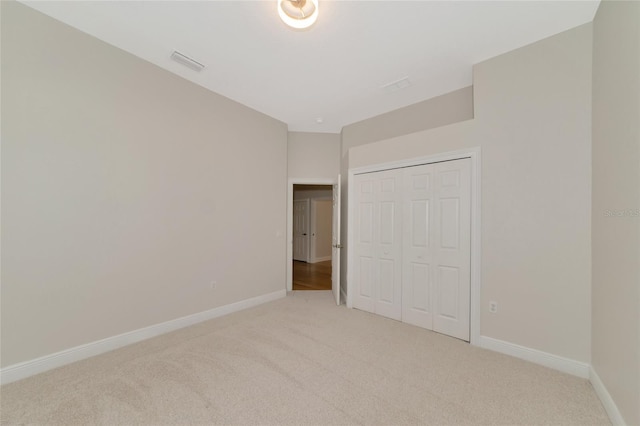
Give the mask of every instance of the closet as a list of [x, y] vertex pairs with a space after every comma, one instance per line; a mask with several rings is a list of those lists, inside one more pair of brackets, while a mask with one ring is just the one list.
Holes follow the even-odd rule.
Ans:
[[355, 196], [354, 203], [355, 220], [354, 239], [354, 290], [353, 307], [469, 341], [470, 309], [471, 159], [465, 158], [416, 166], [354, 175]]

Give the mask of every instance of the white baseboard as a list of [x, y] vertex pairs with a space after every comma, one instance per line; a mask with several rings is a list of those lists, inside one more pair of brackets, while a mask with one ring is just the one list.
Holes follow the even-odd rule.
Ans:
[[592, 366], [590, 366], [589, 379], [596, 393], [603, 405], [611, 421], [614, 426], [625, 426], [626, 424], [617, 406], [605, 386]]
[[589, 371], [590, 367], [588, 363], [581, 362], [530, 348], [492, 338], [485, 336], [480, 336], [480, 347], [509, 355], [557, 370], [576, 376], [587, 379], [590, 377]]
[[328, 261], [332, 259], [331, 255], [327, 256], [321, 257], [316, 257], [312, 259], [311, 259], [309, 263], [316, 263], [321, 262]]
[[286, 296], [286, 289], [255, 297], [176, 319], [129, 332], [82, 345], [32, 360], [16, 364], [0, 369], [0, 385], [12, 382], [100, 354], [185, 327], [282, 298]]

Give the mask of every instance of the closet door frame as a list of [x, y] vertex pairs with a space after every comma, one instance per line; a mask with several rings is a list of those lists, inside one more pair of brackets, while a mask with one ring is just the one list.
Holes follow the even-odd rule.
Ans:
[[[472, 345], [480, 346], [480, 319], [481, 307], [480, 302], [481, 280], [481, 153], [480, 146], [465, 149], [425, 156], [355, 168], [349, 168], [348, 173], [348, 200], [355, 200], [355, 193], [354, 176], [361, 174], [421, 165], [466, 158], [471, 158], [471, 254], [470, 277], [470, 341]], [[355, 291], [353, 281], [353, 267], [355, 259], [353, 230], [356, 225], [354, 203], [348, 201], [348, 214], [347, 265], [347, 287], [346, 304], [348, 308], [353, 308], [353, 291]]]

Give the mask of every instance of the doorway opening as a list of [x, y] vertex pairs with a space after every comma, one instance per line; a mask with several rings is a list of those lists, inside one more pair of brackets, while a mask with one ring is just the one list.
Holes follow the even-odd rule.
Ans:
[[332, 231], [333, 185], [309, 184], [293, 184], [292, 239], [292, 257], [290, 266], [292, 271], [292, 290], [332, 290]]
[[287, 236], [286, 291], [293, 291], [293, 247], [294, 188], [295, 185], [312, 185], [331, 186], [332, 207], [331, 260], [331, 290], [337, 305], [341, 305], [342, 300], [346, 299], [346, 295], [342, 296], [340, 278], [340, 262], [342, 245], [340, 237], [341, 219], [341, 176], [338, 174], [335, 179], [317, 178], [291, 178], [288, 180], [287, 195]]

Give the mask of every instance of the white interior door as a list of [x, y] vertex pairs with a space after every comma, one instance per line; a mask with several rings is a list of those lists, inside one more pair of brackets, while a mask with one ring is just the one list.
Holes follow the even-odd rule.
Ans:
[[465, 340], [469, 340], [470, 262], [470, 158], [406, 168], [404, 172], [403, 239], [403, 304], [402, 321]]
[[356, 194], [356, 206], [355, 253], [354, 278], [356, 291], [353, 300], [354, 307], [394, 319], [400, 320], [402, 309], [401, 302], [402, 292], [401, 221], [402, 171], [398, 170], [387, 171], [355, 176]]
[[471, 191], [471, 160], [467, 158], [453, 161], [448, 161], [434, 164], [435, 189], [434, 218], [435, 227], [433, 236], [435, 263], [432, 277], [434, 285], [433, 330], [438, 332], [469, 341], [470, 331], [470, 279]]
[[374, 312], [374, 281], [376, 265], [374, 242], [374, 206], [375, 200], [374, 189], [377, 178], [375, 174], [354, 175], [355, 199], [348, 202], [354, 202], [355, 222], [355, 229], [349, 231], [354, 233], [353, 241], [354, 245], [354, 264], [349, 266], [353, 280], [353, 284], [351, 288], [355, 289], [352, 299], [353, 307], [369, 312]]
[[294, 200], [293, 203], [293, 255], [292, 253], [293, 260], [308, 262], [309, 258], [309, 199], [303, 200]]
[[432, 293], [435, 256], [433, 246], [434, 214], [434, 169], [432, 164], [406, 168], [404, 175], [403, 232], [403, 283], [402, 306], [402, 321], [429, 329], [433, 329], [433, 297]]
[[467, 158], [354, 176], [354, 269], [352, 274], [355, 293], [352, 300], [354, 307], [413, 324], [468, 341], [470, 337], [471, 241], [471, 160]]
[[341, 220], [341, 176], [338, 174], [337, 184], [333, 185], [332, 230], [332, 291], [336, 301], [337, 305], [340, 305], [340, 258], [342, 245], [340, 236]]
[[375, 279], [375, 304], [374, 313], [400, 321], [402, 308], [401, 304], [402, 290], [402, 234], [402, 221], [401, 217], [402, 199], [402, 170], [380, 171], [376, 189], [377, 202], [374, 211], [374, 235], [376, 264]]

